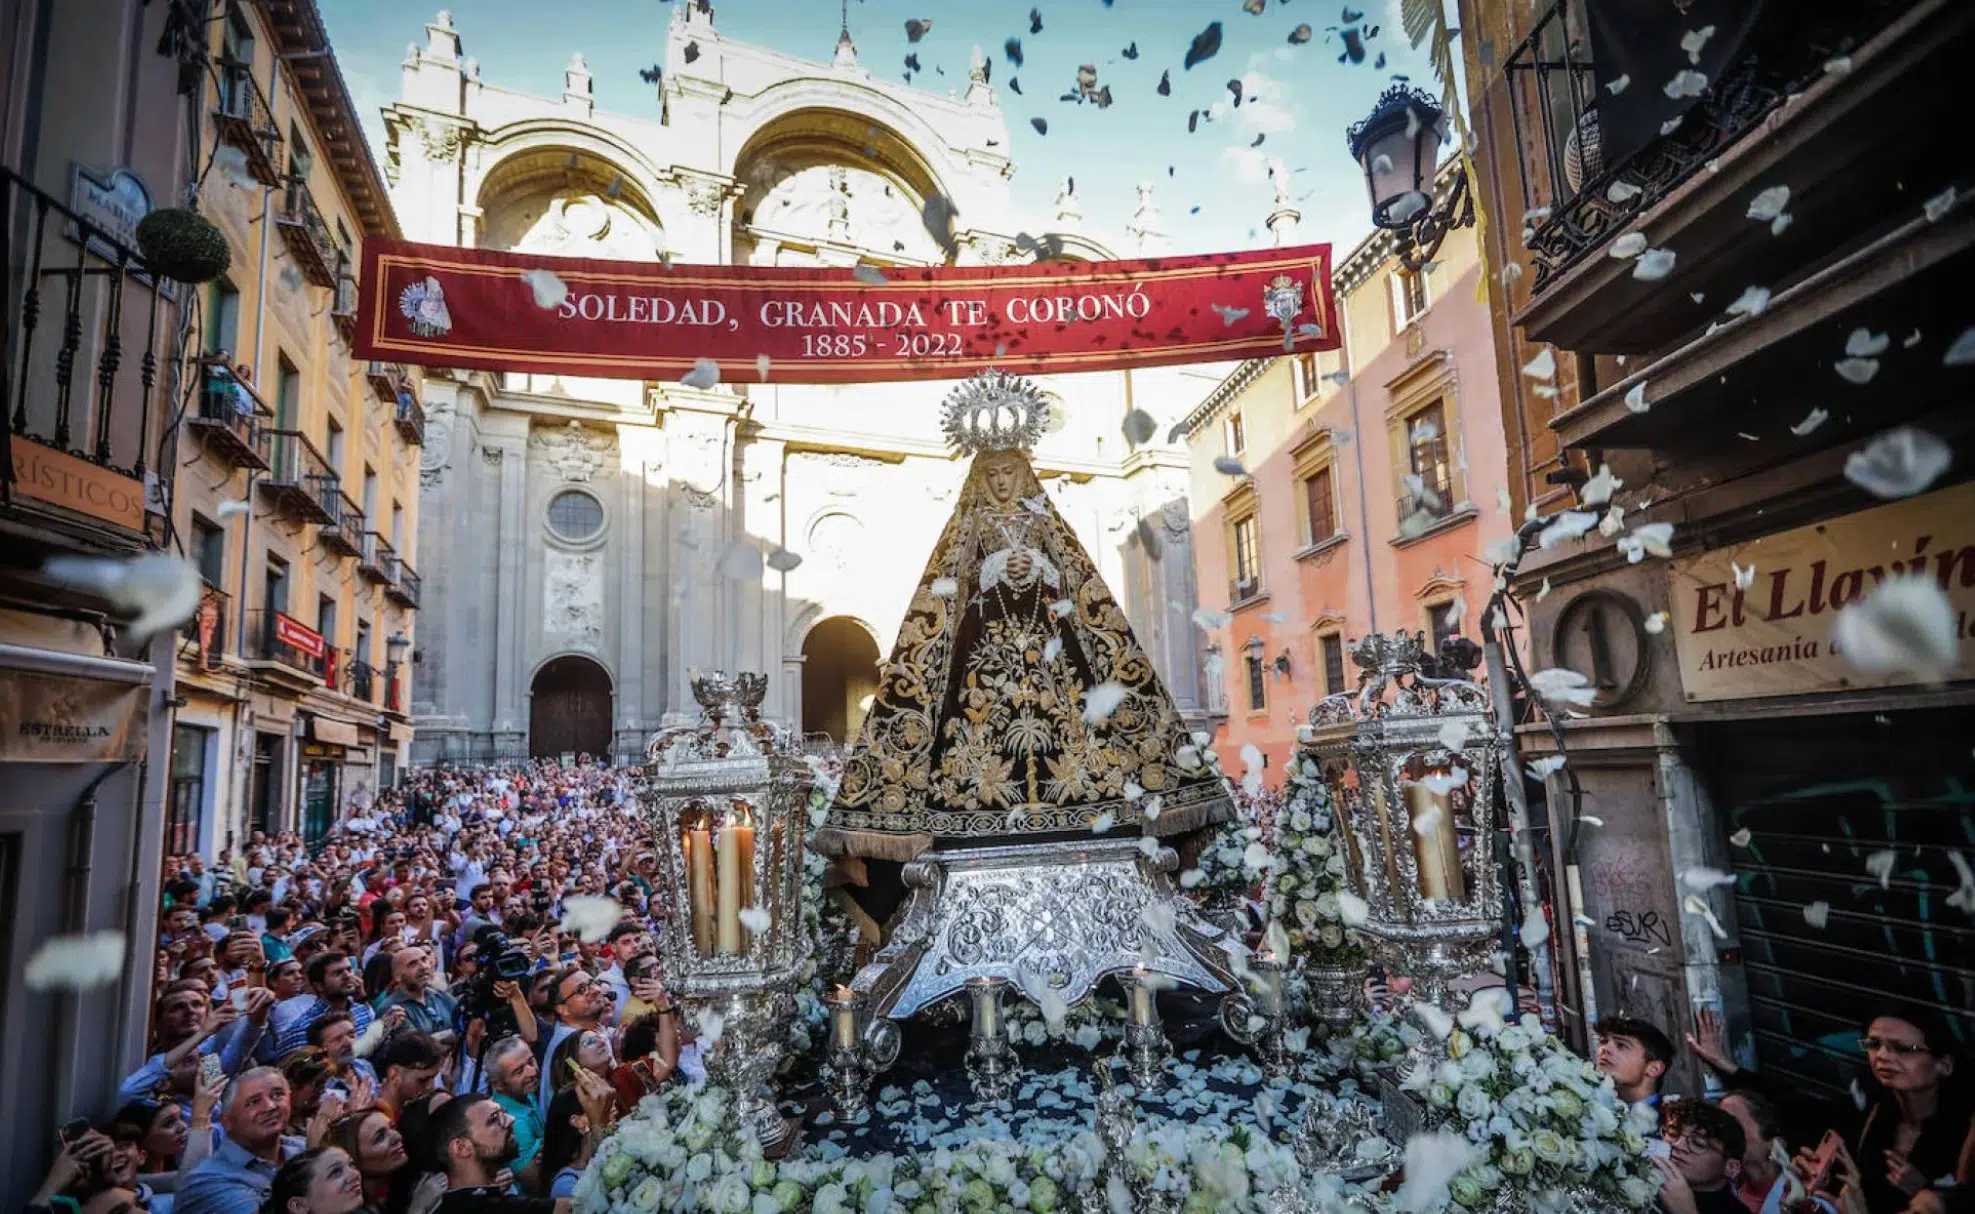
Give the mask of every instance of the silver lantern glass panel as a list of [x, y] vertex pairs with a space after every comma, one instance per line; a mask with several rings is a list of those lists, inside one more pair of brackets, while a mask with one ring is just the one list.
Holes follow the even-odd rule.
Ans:
[[780, 1059], [783, 1019], [791, 1013], [802, 962], [801, 883], [805, 817], [814, 774], [803, 758], [799, 737], [759, 716], [768, 681], [764, 674], [711, 672], [693, 677], [692, 691], [703, 712], [699, 724], [662, 730], [647, 747], [648, 779], [638, 793], [653, 833], [657, 863], [655, 900], [664, 910], [669, 927], [657, 936], [669, 990], [703, 1019], [711, 1012], [722, 1024], [721, 1039], [707, 1060], [714, 1078], [735, 1092], [744, 1120], [766, 1147], [778, 1144], [789, 1133], [764, 1090]]
[[[1353, 892], [1367, 904], [1367, 920], [1359, 927], [1393, 971], [1413, 977], [1420, 996], [1444, 1005], [1449, 981], [1483, 971], [1501, 921], [1499, 878], [1493, 855], [1501, 749], [1485, 687], [1465, 677], [1443, 677], [1417, 634], [1371, 635], [1351, 653], [1360, 670], [1359, 690], [1329, 697], [1312, 709], [1305, 750], [1332, 784], [1346, 849], [1347, 875]], [[1457, 751], [1445, 744], [1456, 733], [1465, 739]]]

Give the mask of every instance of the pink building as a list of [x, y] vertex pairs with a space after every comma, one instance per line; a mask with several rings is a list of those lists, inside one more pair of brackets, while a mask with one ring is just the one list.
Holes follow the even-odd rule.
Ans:
[[[1506, 457], [1490, 319], [1474, 229], [1455, 231], [1423, 273], [1410, 272], [1395, 257], [1391, 234], [1377, 233], [1339, 261], [1334, 275], [1345, 344], [1335, 353], [1250, 360], [1229, 374], [1187, 420], [1197, 570], [1210, 700], [1217, 711], [1216, 742], [1230, 775], [1246, 770], [1239, 753], [1251, 743], [1265, 756], [1267, 783], [1279, 784], [1299, 724], [1321, 697], [1356, 686], [1347, 648], [1367, 632], [1422, 631], [1431, 638], [1458, 632], [1478, 640], [1478, 621], [1493, 586], [1484, 548], [1514, 531], [1503, 488]], [[1214, 466], [1222, 456], [1240, 460], [1246, 474], [1229, 475]]]

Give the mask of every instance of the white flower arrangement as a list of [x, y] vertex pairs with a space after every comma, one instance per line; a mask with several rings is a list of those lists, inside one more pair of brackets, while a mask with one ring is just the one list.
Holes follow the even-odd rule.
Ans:
[[1288, 771], [1288, 796], [1283, 812], [1277, 819], [1278, 830], [1267, 900], [1268, 917], [1286, 930], [1294, 957], [1302, 963], [1350, 966], [1363, 961], [1363, 950], [1346, 925], [1338, 894], [1345, 889], [1345, 858], [1330, 787], [1314, 763], [1300, 754], [1291, 759]]
[[[1590, 1194], [1597, 1210], [1629, 1210], [1650, 1208], [1657, 1191], [1642, 1135], [1608, 1078], [1545, 1031], [1534, 1014], [1526, 1014], [1517, 1022], [1502, 1024], [1498, 1017], [1464, 1016], [1465, 1025], [1428, 1047], [1435, 1066], [1416, 1068], [1404, 1084], [1424, 1098], [1430, 1124], [1464, 1136], [1479, 1152], [1477, 1159], [1453, 1177], [1448, 1190], [1459, 1208], [1484, 1210], [1496, 1202], [1502, 1189], [1523, 1196], [1527, 1207], [1562, 1204], [1540, 1200], [1546, 1193]], [[1334, 1040], [1331, 1049], [1339, 1061], [1355, 1067], [1366, 1082], [1430, 1038], [1410, 1021], [1375, 1014], [1363, 1020], [1350, 1037]]]
[[[1244, 1058], [1171, 1064], [1168, 1087], [1138, 1104], [1138, 1129], [1121, 1160], [1111, 1160], [1090, 1122], [1096, 1094], [1087, 1070], [1029, 1076], [1012, 1104], [945, 1110], [928, 1082], [884, 1088], [873, 1109], [911, 1150], [853, 1158], [843, 1130], [799, 1145], [784, 1160], [768, 1160], [740, 1128], [730, 1096], [715, 1087], [674, 1086], [645, 1099], [602, 1144], [575, 1191], [577, 1214], [644, 1214], [656, 1210], [716, 1211], [731, 1214], [929, 1214], [940, 1212], [1131, 1210], [1111, 1192], [1128, 1170], [1191, 1214], [1259, 1214], [1290, 1191], [1326, 1210], [1350, 1195], [1369, 1202], [1373, 1197], [1333, 1176], [1305, 1176], [1289, 1143], [1301, 1101], [1316, 1097], [1313, 1080], [1331, 1072], [1336, 1062], [1314, 1054], [1291, 1082], [1264, 1085], [1262, 1073]], [[1010, 1124], [1014, 1108], [1023, 1109], [1022, 1121]]]

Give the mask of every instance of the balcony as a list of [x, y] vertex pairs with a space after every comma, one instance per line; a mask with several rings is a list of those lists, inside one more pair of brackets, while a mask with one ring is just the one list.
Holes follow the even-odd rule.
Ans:
[[375, 703], [375, 693], [377, 684], [381, 681], [377, 670], [367, 662], [359, 660], [348, 664], [349, 682], [346, 693], [361, 701], [368, 703]]
[[381, 402], [388, 404], [397, 404], [399, 386], [410, 378], [406, 364], [369, 359], [366, 369], [366, 377], [374, 393]]
[[1230, 606], [1238, 606], [1258, 597], [1263, 593], [1261, 581], [1259, 575], [1252, 577], [1230, 579], [1228, 589]]
[[346, 342], [353, 342], [356, 334], [359, 302], [358, 284], [355, 276], [346, 270], [337, 274], [335, 284], [335, 294], [331, 312], [332, 321]]
[[416, 609], [419, 605], [422, 584], [420, 576], [400, 557], [393, 554], [391, 569], [394, 575], [390, 581], [386, 583], [384, 592], [386, 597], [401, 606]]
[[362, 539], [368, 534], [365, 514], [348, 495], [334, 483], [323, 486], [322, 505], [333, 517], [331, 522], [320, 527], [316, 539], [325, 548], [341, 556], [356, 556], [362, 551]]
[[252, 65], [234, 60], [223, 60], [217, 65], [219, 78], [213, 116], [218, 140], [245, 153], [249, 175], [264, 185], [280, 185], [284, 139], [271, 113], [271, 108], [254, 75]]
[[[1555, 0], [1504, 66], [1525, 205], [1533, 225], [1524, 237], [1533, 257], [1528, 301], [1513, 318], [1529, 339], [1577, 351], [1632, 355], [1660, 352], [1706, 327], [1750, 284], [1780, 291], [1812, 268], [1916, 211], [1960, 172], [1958, 158], [1939, 155], [1939, 129], [1925, 115], [1952, 112], [1964, 94], [1959, 77], [1975, 31], [1975, 7], [1948, 0], [1816, 0], [1760, 7], [1744, 24], [1718, 32], [1695, 61], [1704, 87], [1694, 98], [1671, 97], [1665, 89], [1691, 62], [1677, 47], [1684, 20], [1671, 5], [1665, 11], [1667, 38], [1651, 30], [1604, 34], [1587, 0]], [[1636, 261], [1606, 255], [1610, 242], [1631, 232], [1677, 257], [1665, 278], [1635, 278]], [[1781, 221], [1755, 203], [1758, 196], [1778, 185], [1789, 187]]]
[[221, 669], [230, 616], [230, 596], [215, 587], [203, 585], [199, 605], [194, 613], [180, 628], [179, 658], [195, 669], [208, 671]]
[[424, 412], [420, 403], [413, 397], [408, 394], [396, 406], [395, 423], [403, 439], [407, 442], [422, 446], [424, 441], [426, 421]]
[[[169, 418], [157, 393], [172, 359], [170, 323], [164, 321], [144, 259], [94, 212], [86, 216], [0, 164], [0, 222], [9, 234], [0, 283], [8, 302], [0, 322], [6, 374], [0, 377], [0, 423], [9, 435], [10, 456], [0, 456], [0, 545], [22, 544], [95, 552], [133, 552], [146, 543], [146, 476], [158, 434]], [[122, 185], [76, 167], [75, 190], [101, 196]]]
[[329, 229], [306, 186], [299, 177], [290, 177], [276, 213], [276, 225], [304, 276], [316, 285], [327, 288], [335, 288], [340, 265], [345, 260], [336, 245]]
[[268, 469], [268, 440], [264, 422], [273, 416], [249, 384], [240, 379], [224, 356], [199, 360], [203, 378], [194, 412], [185, 419], [188, 429], [202, 437], [207, 453], [235, 468]]
[[321, 635], [279, 610], [257, 609], [247, 614], [247, 665], [258, 674], [272, 681], [303, 690], [323, 686], [331, 670], [330, 651]]
[[290, 430], [271, 430], [267, 432], [269, 457], [267, 474], [259, 483], [278, 507], [296, 522], [328, 526], [338, 521], [333, 505], [340, 494], [340, 482], [325, 459], [301, 432]]
[[393, 566], [397, 560], [394, 548], [378, 532], [370, 531], [363, 535], [358, 558], [358, 574], [373, 583], [387, 584], [393, 576]]

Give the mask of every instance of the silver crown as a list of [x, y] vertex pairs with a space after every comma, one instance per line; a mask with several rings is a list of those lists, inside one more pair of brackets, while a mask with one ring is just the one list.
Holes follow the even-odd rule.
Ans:
[[987, 451], [1030, 450], [1038, 442], [1048, 423], [1051, 408], [1041, 391], [1031, 381], [993, 370], [981, 372], [952, 390], [942, 405], [942, 423], [949, 445], [971, 455]]

